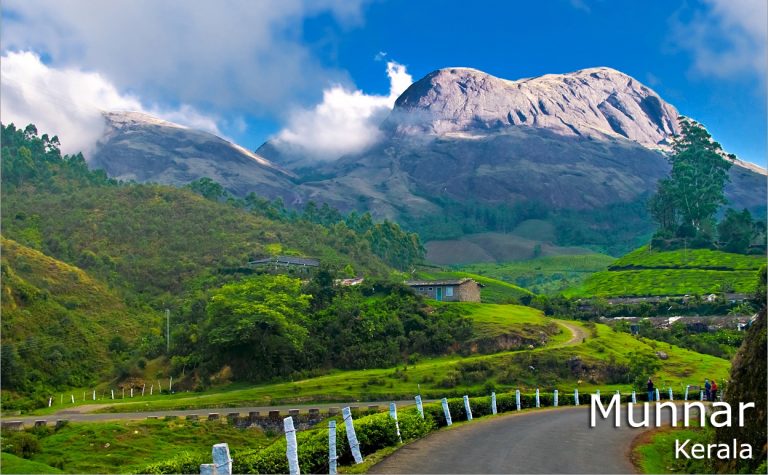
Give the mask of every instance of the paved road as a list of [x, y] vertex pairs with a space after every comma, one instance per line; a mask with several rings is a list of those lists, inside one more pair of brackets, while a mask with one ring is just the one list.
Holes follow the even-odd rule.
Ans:
[[[316, 408], [322, 411], [332, 407], [340, 408], [347, 406], [356, 406], [365, 411], [369, 405], [378, 405], [380, 411], [388, 410], [390, 401], [372, 402], [322, 403], [307, 405], [254, 406], [244, 407], [220, 408], [209, 408], [186, 410], [166, 410], [146, 412], [114, 413], [81, 413], [78, 407], [48, 415], [26, 416], [4, 416], [2, 421], [22, 421], [25, 426], [33, 424], [37, 420], [46, 420], [50, 425], [58, 419], [64, 419], [74, 422], [92, 422], [116, 420], [141, 420], [151, 417], [177, 416], [182, 417], [192, 414], [205, 418], [210, 413], [217, 413], [223, 418], [229, 413], [235, 412], [245, 415], [253, 411], [257, 411], [264, 415], [273, 410], [279, 410], [286, 417], [289, 409], [298, 409], [304, 414], [311, 408]], [[398, 408], [416, 404], [413, 399], [403, 401], [396, 401]], [[425, 399], [425, 403], [434, 401]]]
[[641, 429], [615, 428], [609, 420], [599, 420], [596, 428], [589, 428], [589, 406], [582, 406], [511, 414], [472, 423], [450, 430], [442, 430], [404, 447], [372, 468], [369, 473], [565, 473], [636, 473], [629, 459], [630, 450], [633, 439], [642, 433]]

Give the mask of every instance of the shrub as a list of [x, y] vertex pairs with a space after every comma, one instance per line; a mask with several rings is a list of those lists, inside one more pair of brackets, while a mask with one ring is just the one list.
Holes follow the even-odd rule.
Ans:
[[3, 450], [23, 458], [30, 458], [36, 453], [40, 452], [41, 448], [40, 443], [37, 436], [30, 432], [24, 431], [19, 431], [17, 432], [11, 432], [9, 436], [4, 435], [5, 440]]

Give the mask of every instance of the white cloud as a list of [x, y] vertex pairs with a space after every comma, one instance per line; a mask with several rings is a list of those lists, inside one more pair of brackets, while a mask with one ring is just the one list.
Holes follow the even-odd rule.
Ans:
[[59, 136], [64, 153], [75, 153], [81, 151], [88, 154], [102, 135], [105, 125], [101, 112], [113, 110], [128, 110], [144, 112], [172, 122], [220, 134], [214, 119], [199, 112], [189, 105], [183, 104], [174, 110], [153, 105], [146, 108], [139, 98], [133, 95], [120, 93], [116, 87], [101, 74], [73, 68], [54, 68], [44, 64], [36, 54], [29, 52], [10, 52], [0, 57], [0, 82], [2, 97], [0, 104], [0, 118], [4, 124], [14, 122], [19, 128], [33, 122], [40, 132]]
[[358, 24], [361, 20], [361, 0], [228, 0], [224, 1], [152, 0], [114, 0], [104, 1], [82, 0], [9, 0], [4, 2], [2, 41], [3, 51], [35, 51], [43, 54], [51, 65], [58, 68], [74, 67], [99, 72], [121, 91], [135, 92], [148, 102], [163, 104], [189, 104], [200, 110], [232, 114], [266, 115], [281, 111], [288, 102], [314, 100], [322, 85], [332, 81], [348, 81], [345, 72], [323, 66], [303, 42], [302, 31], [305, 18], [328, 13], [342, 26]]
[[764, 82], [766, 77], [766, 59], [768, 39], [768, 3], [764, 0], [705, 0], [705, 9], [694, 12], [689, 21], [682, 21], [678, 18], [673, 18], [674, 40], [678, 46], [691, 52], [693, 57], [693, 71], [703, 75], [724, 78], [743, 77], [744, 74], [755, 75]]
[[380, 137], [379, 125], [388, 112], [392, 110], [395, 100], [414, 82], [403, 65], [390, 61], [387, 65], [387, 74], [390, 80], [390, 95], [369, 95], [360, 90], [349, 90], [340, 85], [336, 85], [324, 91], [322, 102], [313, 108], [296, 110], [290, 115], [288, 124], [275, 138], [277, 145], [297, 148], [304, 154], [316, 159], [331, 160], [346, 154], [363, 150], [376, 142]]

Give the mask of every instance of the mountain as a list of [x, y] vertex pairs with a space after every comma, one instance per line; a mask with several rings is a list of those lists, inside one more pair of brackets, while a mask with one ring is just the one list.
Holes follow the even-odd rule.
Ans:
[[[663, 153], [669, 150], [672, 136], [678, 133], [678, 111], [641, 82], [611, 68], [595, 68], [510, 82], [470, 68], [449, 68], [436, 71], [413, 83], [397, 100], [393, 110], [381, 126], [386, 138], [364, 152], [312, 167], [312, 173], [303, 175], [302, 192], [308, 200], [327, 201], [342, 209], [369, 209], [378, 215], [401, 221], [421, 233], [428, 240], [462, 239], [465, 234], [489, 232], [511, 233], [520, 224], [531, 219], [548, 221], [555, 229], [554, 243], [561, 245], [587, 245], [620, 254], [640, 244], [653, 229], [644, 204], [659, 179], [667, 175], [671, 166]], [[727, 190], [732, 207], [745, 207], [760, 215], [765, 215], [765, 170], [736, 161]], [[257, 151], [278, 164], [282, 160], [278, 144], [270, 141]], [[297, 170], [306, 171], [308, 163], [285, 163]]]
[[582, 70], [568, 74], [552, 74], [534, 78], [512, 81], [498, 78], [472, 68], [446, 68], [431, 73], [412, 85], [397, 99], [394, 110], [385, 124], [400, 135], [438, 135], [465, 138], [481, 138], [483, 132], [517, 126], [552, 130], [563, 136], [590, 137], [599, 140], [609, 137], [622, 137], [649, 148], [667, 148], [671, 136], [679, 132], [677, 123], [678, 113], [675, 108], [665, 102], [654, 92], [629, 76], [613, 69], [601, 67]]
[[[328, 203], [342, 211], [370, 211], [375, 217], [395, 220], [433, 241], [458, 240], [450, 249], [475, 249], [463, 236], [487, 233], [510, 234], [530, 220], [541, 222], [554, 231], [531, 242], [532, 254], [537, 244], [591, 248], [619, 255], [641, 245], [654, 229], [644, 203], [670, 169], [666, 155], [673, 136], [679, 132], [678, 111], [647, 86], [619, 71], [603, 67], [512, 81], [469, 68], [447, 68], [434, 71], [410, 86], [397, 100], [391, 114], [381, 123], [382, 139], [369, 149], [328, 162], [314, 162], [278, 141], [268, 141], [252, 155], [215, 136], [131, 113], [107, 114], [110, 130], [90, 165], [104, 168], [110, 176], [178, 185], [207, 175], [240, 196], [251, 191], [270, 198], [281, 197], [287, 203], [299, 206], [310, 200]], [[747, 208], [759, 216], [765, 216], [766, 187], [765, 170], [735, 159], [726, 193], [733, 208]]]
[[112, 178], [142, 182], [154, 182], [180, 186], [203, 177], [211, 178], [235, 194], [242, 195], [252, 192], [270, 198], [282, 197], [286, 203], [292, 203], [296, 198], [291, 181], [296, 175], [277, 166], [259, 155], [212, 134], [155, 118], [149, 115], [137, 112], [105, 112], [106, 131], [97, 146], [96, 152], [88, 158], [89, 165], [96, 169], [103, 169]]

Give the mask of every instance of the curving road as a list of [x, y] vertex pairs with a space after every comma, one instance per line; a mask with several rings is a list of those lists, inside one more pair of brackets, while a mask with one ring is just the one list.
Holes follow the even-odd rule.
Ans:
[[599, 420], [595, 428], [589, 428], [589, 406], [565, 408], [514, 413], [474, 422], [452, 429], [438, 431], [427, 437], [405, 446], [372, 468], [369, 473], [550, 473], [636, 473], [635, 469], [629, 459], [632, 442], [644, 430], [623, 427], [617, 429], [611, 424], [612, 420]]

